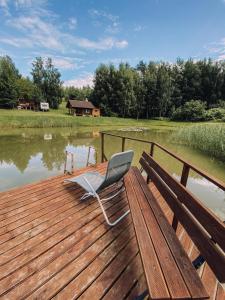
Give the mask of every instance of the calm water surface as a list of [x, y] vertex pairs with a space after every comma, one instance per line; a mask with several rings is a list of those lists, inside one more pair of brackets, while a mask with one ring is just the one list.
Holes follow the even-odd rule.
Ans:
[[[100, 140], [99, 129], [88, 128], [82, 129], [61, 128], [59, 129], [33, 129], [5, 130], [0, 133], [0, 191], [6, 190], [58, 174], [62, 174], [64, 169], [65, 154], [65, 150], [69, 150], [75, 154], [75, 168], [80, 168], [86, 166], [89, 146], [92, 146], [90, 153], [90, 162], [95, 163], [100, 161]], [[225, 170], [224, 163], [198, 151], [190, 147], [181, 145], [175, 141], [172, 131], [166, 130], [152, 129], [139, 132], [129, 131], [125, 132], [121, 130], [120, 134], [154, 141], [160, 143], [213, 176], [225, 182]], [[223, 220], [225, 220], [225, 193], [203, 178], [195, 173], [191, 173], [187, 186], [195, 194], [211, 209]], [[179, 178], [181, 173], [182, 168], [181, 164], [158, 149], [155, 153], [156, 158], [174, 177]], [[121, 139], [110, 137], [105, 137], [105, 151], [108, 158], [115, 152], [121, 151]], [[138, 160], [143, 150], [149, 150], [147, 145], [129, 141], [126, 144], [126, 148], [135, 150], [134, 164], [138, 164]], [[116, 130], [111, 128], [111, 132]]]

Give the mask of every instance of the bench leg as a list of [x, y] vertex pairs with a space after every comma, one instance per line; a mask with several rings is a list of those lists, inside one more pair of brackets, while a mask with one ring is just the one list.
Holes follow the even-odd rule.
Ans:
[[145, 290], [142, 294], [136, 297], [135, 300], [144, 300], [147, 295], [149, 294], [148, 291], [149, 290]]

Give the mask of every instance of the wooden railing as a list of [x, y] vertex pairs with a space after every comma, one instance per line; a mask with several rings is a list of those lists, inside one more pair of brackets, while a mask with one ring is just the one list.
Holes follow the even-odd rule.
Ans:
[[[114, 134], [107, 132], [101, 132], [101, 160], [102, 162], [107, 161], [107, 158], [105, 154], [105, 149], [104, 145], [105, 139], [104, 140], [105, 135], [114, 137], [122, 139], [121, 140], [121, 149], [122, 153], [125, 149], [125, 146], [126, 140], [130, 140], [135, 141], [139, 143], [142, 143], [149, 144], [149, 154], [153, 157], [155, 149], [155, 148], [159, 148], [160, 149], [183, 164], [182, 171], [180, 179], [180, 183], [184, 186], [188, 185], [187, 184], [188, 179], [190, 171], [191, 170], [192, 170], [215, 185], [219, 188], [225, 191], [225, 184], [221, 181], [213, 177], [197, 167], [190, 163], [186, 161], [161, 145], [152, 141], [123, 136], [122, 135]], [[172, 225], [175, 230], [177, 229], [178, 222], [176, 218], [174, 216]]]

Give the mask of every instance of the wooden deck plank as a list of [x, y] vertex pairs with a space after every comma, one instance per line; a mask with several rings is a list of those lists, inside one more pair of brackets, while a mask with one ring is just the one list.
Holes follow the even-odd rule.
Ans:
[[133, 300], [138, 298], [136, 297], [139, 297], [144, 294], [146, 294], [145, 298], [144, 299], [146, 300], [148, 297], [148, 292], [146, 288], [147, 286], [146, 280], [144, 274], [142, 274], [134, 286], [126, 297], [126, 300]]
[[[129, 214], [121, 223], [112, 228], [107, 226], [96, 201], [92, 199], [82, 201], [78, 200], [84, 191], [72, 184], [63, 184], [63, 180], [69, 175], [60, 175], [8, 191], [0, 193], [0, 234], [0, 292], [0, 299], [20, 299], [27, 296], [31, 299], [46, 299], [64, 291], [70, 297], [69, 286], [77, 286], [80, 299], [90, 299], [95, 290], [97, 295], [106, 299], [133, 299], [144, 291], [147, 287], [142, 265], [136, 245], [136, 238], [132, 237], [134, 232]], [[224, 289], [218, 282], [209, 268], [205, 268], [201, 274], [215, 300], [224, 300]], [[120, 215], [123, 210], [127, 209], [126, 193], [119, 197], [105, 204], [108, 213], [113, 219]], [[170, 209], [155, 186], [150, 182], [151, 188], [168, 219], [172, 221], [172, 214]], [[106, 163], [76, 171], [73, 176], [89, 170], [97, 170], [101, 173], [105, 173]], [[180, 226], [178, 230], [181, 235], [181, 241], [189, 251], [189, 240], [185, 231], [183, 234]], [[194, 257], [198, 250], [193, 245], [189, 254]], [[122, 248], [112, 247], [113, 243], [119, 243]], [[88, 273], [92, 275], [90, 279], [86, 278]], [[78, 282], [82, 282], [80, 291]], [[106, 193], [111, 193], [110, 189]]]
[[131, 289], [135, 286], [143, 271], [142, 266], [140, 255], [138, 254], [133, 260], [132, 262], [125, 270], [111, 288], [102, 299], [106, 300], [125, 299], [129, 293]]
[[[0, 267], [0, 274], [2, 271], [2, 277], [4, 272], [2, 270], [8, 261], [11, 266], [9, 269], [18, 267], [24, 262], [24, 258], [29, 259], [26, 251], [30, 251], [31, 248], [35, 248], [32, 252], [32, 257], [30, 254], [29, 256], [31, 260], [35, 255], [39, 255], [40, 251], [44, 251], [58, 242], [64, 239], [75, 231], [89, 222], [97, 216], [101, 214], [100, 210], [96, 203], [93, 203], [93, 205], [83, 210], [78, 212], [80, 214], [73, 214], [77, 221], [75, 224], [74, 219], [68, 219], [65, 221], [59, 223], [40, 234], [15, 247], [1, 255], [0, 256], [0, 264], [4, 266]], [[121, 199], [114, 199], [116, 200], [106, 204], [106, 207], [111, 205], [120, 200]]]
[[[90, 212], [98, 207], [98, 203], [93, 199], [90, 199], [83, 202], [82, 201], [79, 205], [74, 203], [74, 200], [71, 204], [72, 209], [66, 210], [70, 212], [70, 216], [66, 215], [66, 218], [61, 218], [59, 214], [54, 218], [45, 223], [33, 228], [30, 230], [24, 233], [17, 236], [17, 237], [6, 242], [0, 247], [0, 253], [3, 253], [7, 251], [11, 248], [15, 247], [23, 243], [22, 248], [25, 249], [25, 245], [26, 245], [25, 241], [35, 237], [36, 236], [42, 232], [43, 232], [43, 239], [49, 237], [50, 236], [54, 233], [65, 227], [74, 221], [74, 218], [78, 218], [78, 219], [90, 213]], [[0, 265], [1, 263], [1, 255], [0, 257]], [[47, 235], [48, 233], [48, 237], [44, 236]], [[40, 242], [40, 239], [37, 241]], [[106, 192], [105, 195], [107, 195]], [[109, 193], [110, 195], [110, 190]]]
[[[67, 192], [65, 190], [65, 185], [67, 186], [68, 184], [62, 184], [64, 180], [64, 179], [68, 178], [68, 175], [63, 175], [55, 181], [53, 177], [53, 179], [46, 187], [44, 186], [40, 186], [38, 191], [34, 192], [33, 190], [24, 192], [21, 196], [21, 194], [17, 194], [4, 204], [0, 204], [0, 209], [3, 213], [17, 208], [24, 207], [26, 210], [26, 205], [29, 204], [34, 204], [39, 203], [40, 199], [45, 199], [46, 197], [51, 195], [54, 196], [56, 195], [61, 191]], [[105, 169], [104, 167], [98, 169], [99, 172], [102, 173], [106, 170]], [[76, 176], [82, 173], [82, 171], [78, 171], [80, 172], [75, 173]], [[72, 189], [76, 188], [70, 184], [70, 188]]]
[[[136, 240], [134, 238], [134, 231], [132, 230], [131, 232], [127, 231], [123, 231], [123, 233], [115, 240], [102, 252], [97, 256], [93, 262], [91, 262], [85, 270], [73, 280], [62, 290], [58, 293], [55, 299], [75, 299], [79, 297], [85, 289], [87, 289], [104, 270], [113, 260], [117, 255], [121, 256], [123, 259], [127, 258], [127, 252], [131, 247], [132, 249], [129, 255], [133, 256], [138, 251], [137, 246]], [[91, 296], [92, 299], [101, 299], [97, 296], [97, 292], [95, 288], [95, 292]], [[129, 241], [129, 239], [131, 236], [133, 240]], [[95, 284], [91, 286], [96, 286]], [[121, 261], [123, 264], [123, 260]]]
[[[85, 240], [82, 242], [85, 246], [93, 243], [94, 236], [92, 236], [95, 232], [97, 237], [99, 234], [104, 233], [105, 226], [104, 226], [104, 218], [100, 215], [90, 223], [87, 223], [87, 225], [82, 227], [66, 239], [62, 240], [60, 244], [59, 241], [56, 241], [55, 246], [49, 249], [47, 247], [45, 252], [41, 250], [42, 248], [40, 244], [38, 255], [35, 260], [34, 259], [37, 254], [36, 246], [32, 251], [28, 251], [27, 255], [24, 258], [23, 263], [20, 263], [20, 268], [15, 267], [15, 269], [11, 268], [9, 264], [5, 270], [3, 267], [3, 271], [11, 274], [6, 277], [1, 281], [0, 290], [0, 294], [22, 281], [36, 272], [45, 266], [52, 261], [58, 259], [59, 255], [64, 254], [62, 255], [68, 256], [69, 250], [77, 246], [85, 235]], [[117, 204], [116, 206], [112, 206], [109, 210], [109, 214], [114, 214], [121, 209], [121, 205]], [[74, 256], [69, 256], [68, 259], [70, 259]], [[26, 282], [25, 289], [26, 289], [28, 285]], [[81, 251], [81, 245], [78, 251]], [[35, 284], [39, 284], [37, 281]], [[42, 251], [44, 253], [41, 255]], [[63, 265], [63, 262], [60, 263]], [[44, 277], [43, 275], [42, 281]], [[30, 259], [33, 258], [33, 260]]]
[[[124, 220], [117, 226], [113, 228], [109, 228], [103, 224], [101, 227], [101, 231], [98, 235], [89, 237], [87, 242], [88, 244], [83, 250], [78, 244], [67, 253], [66, 253], [61, 257], [59, 258], [58, 262], [50, 265], [42, 271], [37, 274], [35, 280], [33, 280], [33, 285], [40, 286], [28, 299], [32, 299], [36, 298], [41, 299], [47, 299], [55, 295], [71, 281], [77, 275], [83, 270], [94, 260], [96, 256], [106, 248], [120, 233], [128, 227], [130, 223], [129, 219]], [[38, 277], [45, 285], [41, 285], [39, 281], [38, 285], [36, 282]], [[70, 263], [65, 264], [65, 259], [69, 260]], [[27, 289], [24, 285], [24, 292], [27, 293]], [[47, 278], [48, 282], [44, 283]], [[92, 243], [89, 241], [92, 240]], [[56, 271], [56, 267], [58, 268]]]
[[[116, 257], [112, 262], [100, 275], [93, 283], [79, 298], [84, 300], [87, 299], [101, 299], [109, 290], [116, 280], [122, 273], [124, 270], [138, 253], [138, 249], [137, 244], [135, 237], [133, 237], [132, 242], [132, 243], [127, 244], [126, 248], [123, 249]], [[129, 255], [126, 254], [129, 253]]]

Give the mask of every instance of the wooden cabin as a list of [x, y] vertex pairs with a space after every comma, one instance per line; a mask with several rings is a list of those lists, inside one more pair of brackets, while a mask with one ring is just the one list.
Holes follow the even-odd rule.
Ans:
[[90, 101], [86, 100], [68, 100], [66, 108], [67, 107], [69, 110], [69, 114], [77, 116], [88, 116], [99, 117], [100, 115], [100, 109], [95, 107]]
[[29, 100], [25, 99], [19, 99], [17, 104], [17, 108], [20, 109], [24, 109], [28, 110], [26, 109], [33, 110], [38, 110], [39, 108], [39, 106], [34, 100], [30, 99]]

